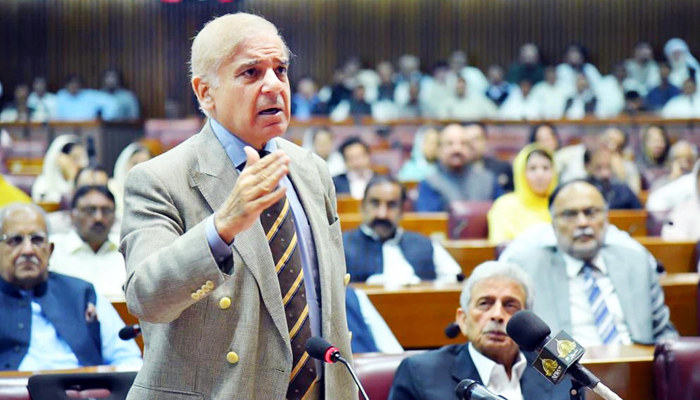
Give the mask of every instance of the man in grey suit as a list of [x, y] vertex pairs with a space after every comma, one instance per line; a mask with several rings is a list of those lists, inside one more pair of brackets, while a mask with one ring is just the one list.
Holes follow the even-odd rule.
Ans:
[[509, 260], [523, 267], [533, 278], [537, 295], [533, 309], [554, 331], [565, 330], [584, 346], [610, 344], [653, 343], [662, 338], [677, 336], [677, 332], [670, 322], [669, 310], [664, 301], [664, 296], [655, 272], [656, 266], [644, 251], [617, 244], [604, 244], [603, 240], [607, 226], [607, 206], [602, 195], [596, 187], [582, 180], [575, 180], [561, 186], [550, 197], [550, 208], [557, 245], [531, 248], [510, 255]]
[[286, 131], [290, 117], [289, 52], [275, 26], [261, 17], [238, 12], [213, 19], [197, 34], [192, 46], [192, 86], [201, 108], [209, 118], [201, 132], [174, 149], [134, 168], [127, 178], [121, 248], [126, 258], [127, 278], [125, 289], [129, 311], [140, 319], [144, 333], [145, 361], [129, 394], [129, 399], [355, 399], [358, 393], [348, 373], [337, 366], [323, 367], [303, 350], [309, 336], [322, 336], [337, 346], [347, 358], [351, 354], [344, 299], [347, 281], [334, 188], [324, 161], [280, 137]]

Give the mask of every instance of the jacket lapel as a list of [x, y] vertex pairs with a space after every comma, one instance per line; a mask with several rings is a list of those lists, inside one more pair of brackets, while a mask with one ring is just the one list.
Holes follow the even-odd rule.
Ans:
[[[265, 233], [260, 222], [256, 221], [250, 228], [237, 235], [232, 246], [232, 250], [237, 252], [244, 261], [246, 266], [257, 282], [263, 302], [280, 334], [287, 343], [289, 336], [282, 298], [272, 256], [268, 247], [259, 245], [267, 242]], [[195, 145], [198, 162], [197, 166], [190, 171], [194, 187], [199, 191], [213, 211], [218, 210], [223, 204], [232, 191], [239, 174], [212, 130], [208, 121], [199, 134], [199, 139]]]
[[460, 349], [454, 360], [454, 364], [452, 368], [452, 376], [455, 381], [455, 385], [465, 379], [471, 379], [481, 384], [484, 384], [469, 353], [468, 344], [464, 344]]
[[[545, 275], [547, 282], [547, 289], [546, 293], [549, 293], [549, 300], [548, 304], [554, 308], [557, 316], [556, 320], [561, 322], [560, 329], [570, 332], [572, 328], [571, 315], [569, 296], [569, 290], [568, 277], [566, 273], [566, 266], [563, 258], [559, 250], [556, 250], [551, 253], [551, 262], [545, 262], [544, 265], [550, 265], [552, 269]], [[544, 295], [542, 290], [536, 296]]]

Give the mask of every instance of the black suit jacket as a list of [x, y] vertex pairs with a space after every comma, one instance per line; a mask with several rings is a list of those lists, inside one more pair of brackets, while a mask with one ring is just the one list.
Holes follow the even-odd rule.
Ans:
[[[455, 399], [455, 388], [460, 381], [467, 378], [483, 383], [469, 353], [467, 344], [460, 345], [449, 345], [436, 350], [420, 354], [403, 360], [397, 370], [388, 400], [440, 400]], [[571, 383], [568, 377], [557, 386], [552, 385], [531, 366], [535, 355], [524, 353], [528, 364], [520, 382], [524, 400], [568, 400]]]
[[483, 161], [484, 167], [495, 175], [498, 183], [505, 192], [511, 192], [514, 190], [513, 173], [512, 167], [510, 163], [491, 157], [484, 157]]
[[333, 181], [335, 188], [337, 194], [350, 194], [350, 183], [346, 173], [333, 177]]

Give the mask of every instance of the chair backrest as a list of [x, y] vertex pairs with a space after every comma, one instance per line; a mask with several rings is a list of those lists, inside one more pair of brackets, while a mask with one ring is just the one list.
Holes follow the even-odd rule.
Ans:
[[492, 201], [458, 201], [450, 203], [450, 239], [484, 239], [488, 237], [488, 227], [487, 214], [493, 203]]
[[136, 376], [137, 372], [119, 372], [115, 373], [55, 374], [35, 375], [29, 378], [28, 383], [28, 390], [32, 400], [66, 400], [70, 399], [66, 392], [68, 390], [74, 390], [79, 392], [88, 391], [93, 392], [87, 397], [96, 397], [96, 393], [100, 393], [107, 389], [110, 393], [106, 400], [125, 400]]
[[677, 339], [662, 342], [656, 345], [654, 357], [654, 368], [657, 400], [688, 400], [700, 398], [700, 337], [682, 337]]
[[403, 353], [393, 354], [370, 353], [354, 356], [354, 368], [359, 379], [371, 400], [385, 400], [388, 398], [396, 370], [403, 359], [410, 356], [421, 353], [421, 351], [411, 351]]

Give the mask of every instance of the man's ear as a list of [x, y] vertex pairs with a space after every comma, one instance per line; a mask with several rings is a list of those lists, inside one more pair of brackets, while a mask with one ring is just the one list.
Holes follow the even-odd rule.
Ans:
[[213, 99], [211, 95], [211, 87], [209, 83], [199, 76], [193, 77], [191, 82], [193, 90], [198, 99], [201, 108], [209, 112], [214, 109], [214, 103]]
[[464, 336], [467, 336], [467, 315], [461, 307], [457, 309], [455, 318], [457, 323], [460, 328], [460, 330]]

